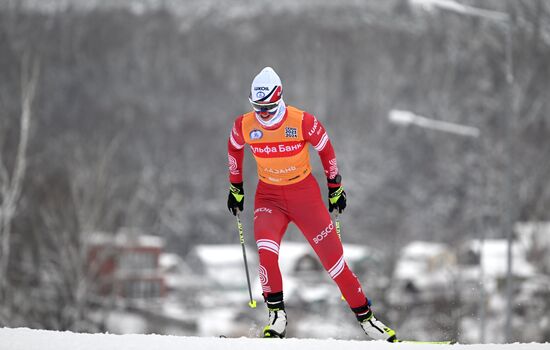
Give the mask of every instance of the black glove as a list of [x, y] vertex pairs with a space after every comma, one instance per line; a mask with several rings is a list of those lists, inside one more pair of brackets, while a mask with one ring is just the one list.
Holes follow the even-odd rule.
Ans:
[[231, 183], [229, 191], [228, 200], [227, 205], [229, 210], [232, 214], [236, 216], [238, 211], [243, 211], [244, 207], [244, 193], [243, 182], [239, 183]]
[[[328, 186], [328, 197], [329, 213], [336, 209], [338, 210], [338, 213], [342, 213], [345, 208], [347, 204], [346, 199], [346, 194], [341, 185], [341, 176], [337, 175], [334, 179], [327, 179], [327, 182], [333, 186]], [[337, 187], [333, 185], [338, 185]]]

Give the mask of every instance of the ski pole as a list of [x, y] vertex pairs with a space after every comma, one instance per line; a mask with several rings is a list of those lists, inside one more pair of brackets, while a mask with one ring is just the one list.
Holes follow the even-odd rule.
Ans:
[[338, 236], [341, 242], [341, 235], [340, 226], [339, 213], [336, 213], [335, 218], [335, 228]]
[[256, 308], [256, 300], [253, 299], [252, 295], [250, 279], [249, 275], [247, 259], [245, 245], [243, 230], [242, 224], [240, 220], [239, 214], [238, 211], [236, 215], [237, 221], [237, 225], [239, 233], [240, 241], [242, 248], [244, 262], [247, 281], [248, 289], [250, 300], [248, 304], [250, 308]]
[[[335, 215], [335, 229], [337, 233], [339, 239], [342, 241], [341, 236], [339, 215], [338, 211]], [[343, 295], [341, 295], [341, 299], [344, 301], [346, 300]]]

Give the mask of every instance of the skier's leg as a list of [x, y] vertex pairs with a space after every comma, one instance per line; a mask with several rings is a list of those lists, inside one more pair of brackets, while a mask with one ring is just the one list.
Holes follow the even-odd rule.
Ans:
[[289, 191], [287, 195], [292, 195], [292, 201], [289, 201], [289, 214], [292, 220], [302, 232], [318, 256], [322, 264], [332, 278], [338, 286], [342, 294], [351, 308], [357, 308], [363, 306], [366, 302], [366, 297], [357, 278], [349, 268], [344, 258], [342, 245], [335, 230], [334, 224], [322, 200], [319, 187], [313, 177], [308, 177], [304, 181], [300, 182], [300, 186], [295, 186], [292, 192]]
[[282, 280], [278, 259], [279, 255], [279, 245], [287, 227], [289, 221], [285, 214], [281, 212], [278, 208], [269, 203], [257, 198], [255, 202], [254, 223], [254, 234], [258, 249], [259, 259], [259, 272], [260, 280], [264, 297], [266, 297], [270, 294], [280, 293], [283, 289]]
[[265, 301], [269, 311], [269, 323], [263, 330], [262, 337], [284, 337], [286, 333], [287, 318], [284, 308], [283, 291], [283, 283], [278, 261], [280, 243], [290, 220], [287, 215], [285, 209], [284, 197], [280, 186], [269, 185], [259, 181], [255, 198], [254, 225], [254, 232], [259, 254], [259, 274]]
[[342, 294], [351, 308], [356, 308], [364, 305], [366, 301], [365, 295], [358, 279], [348, 266], [344, 258], [343, 249], [342, 245], [335, 230], [334, 225], [326, 209], [323, 204], [321, 207], [314, 210], [310, 207], [309, 215], [305, 215], [301, 218], [294, 221], [304, 234], [318, 256], [322, 264], [339, 288]]
[[288, 225], [289, 221], [287, 217], [272, 201], [266, 200], [262, 200], [261, 196], [256, 196], [254, 218], [254, 232], [259, 254], [259, 274], [264, 298], [269, 311], [269, 324], [264, 328], [262, 337], [284, 337], [286, 333], [286, 313], [284, 309], [283, 290], [283, 286], [281, 274], [278, 261], [279, 253], [279, 245]]
[[[324, 267], [335, 282], [367, 335], [374, 339], [393, 341], [396, 339], [395, 332], [374, 317], [370, 304], [363, 291], [358, 279], [348, 266], [344, 259], [343, 248], [327, 209], [322, 201], [319, 188], [316, 181], [307, 180], [302, 181], [310, 187], [305, 187], [300, 191], [296, 188], [292, 193], [296, 196], [289, 211], [291, 218], [300, 229], [315, 251]], [[302, 200], [307, 197], [307, 201]]]

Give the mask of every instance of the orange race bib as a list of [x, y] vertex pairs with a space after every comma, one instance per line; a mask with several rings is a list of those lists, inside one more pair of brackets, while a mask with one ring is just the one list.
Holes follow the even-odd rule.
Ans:
[[273, 130], [265, 129], [256, 119], [254, 112], [250, 112], [244, 115], [242, 121], [242, 131], [245, 142], [249, 144], [257, 163], [257, 169], [259, 178], [264, 182], [276, 185], [286, 185], [296, 183], [302, 180], [311, 173], [308, 147], [304, 139], [302, 129], [303, 111], [291, 106], [287, 106], [287, 115], [281, 126]]

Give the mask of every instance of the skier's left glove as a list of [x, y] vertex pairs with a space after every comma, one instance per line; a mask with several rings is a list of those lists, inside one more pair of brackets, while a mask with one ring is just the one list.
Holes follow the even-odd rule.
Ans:
[[236, 216], [238, 211], [243, 211], [244, 207], [244, 193], [243, 182], [239, 183], [231, 183], [230, 186], [227, 205], [229, 210], [232, 214]]
[[328, 185], [328, 195], [329, 213], [336, 209], [341, 214], [346, 207], [347, 203], [346, 198], [346, 194], [341, 184], [341, 175], [337, 175], [332, 179], [327, 179]]

